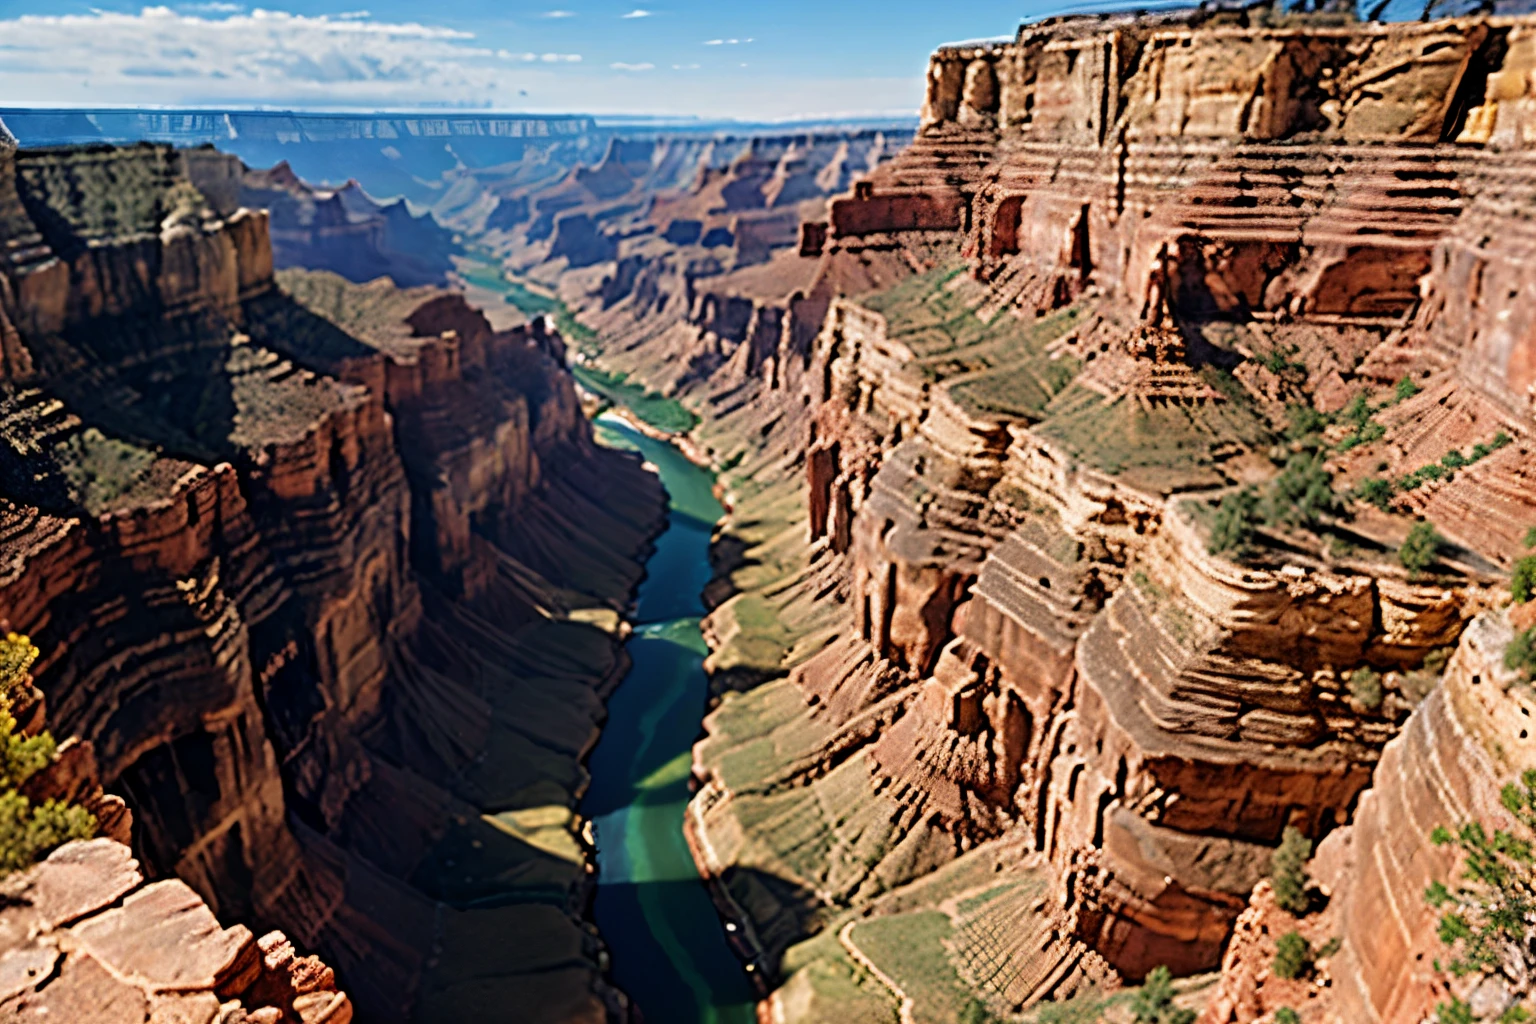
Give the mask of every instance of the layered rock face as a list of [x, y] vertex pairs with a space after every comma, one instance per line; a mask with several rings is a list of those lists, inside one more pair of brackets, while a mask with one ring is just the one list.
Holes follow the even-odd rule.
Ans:
[[[134, 810], [134, 846], [149, 877], [185, 881], [223, 921], [282, 927], [301, 947], [321, 951], [366, 1019], [455, 1019], [487, 998], [549, 1007], [550, 1019], [601, 1020], [619, 1012], [621, 998], [601, 982], [596, 938], [582, 921], [588, 871], [571, 809], [585, 784], [581, 760], [595, 739], [603, 694], [624, 669], [612, 627], [640, 571], [636, 560], [661, 513], [659, 486], [632, 458], [596, 448], [563, 366], [560, 339], [533, 328], [499, 334], [460, 299], [442, 292], [295, 280], [308, 306], [276, 286], [264, 212], [221, 213], [193, 187], [175, 150], [146, 148], [22, 151], [1, 157], [0, 214], [7, 258], [0, 290], [6, 370], [0, 467], [6, 499], [0, 615], [46, 651], [38, 676], [52, 731], [93, 742], [103, 782]], [[527, 945], [485, 944], [487, 930], [526, 936]]]
[[[1442, 666], [1476, 660], [1474, 617], [1491, 606], [1536, 514], [1529, 478], [1532, 403], [1523, 323], [1528, 18], [1490, 17], [1388, 25], [1250, 11], [1064, 19], [1025, 26], [1013, 42], [943, 49], [933, 58], [920, 136], [805, 227], [796, 282], [775, 301], [713, 293], [701, 319], [674, 312], [717, 284], [696, 279], [584, 298], [606, 364], [690, 401], [739, 501], [737, 539], [722, 546], [712, 665], [724, 696], [696, 753], [695, 846], [782, 984], [770, 998], [775, 1019], [812, 1020], [851, 1000], [880, 1020], [938, 976], [954, 979], [947, 1020], [972, 997], [1002, 1012], [1140, 977], [1160, 963], [1183, 975], [1218, 967], [1253, 892], [1286, 825], [1372, 847], [1374, 882], [1358, 857], [1335, 885], [1344, 945], [1331, 970], [1340, 1019], [1416, 1020], [1433, 998], [1417, 960], [1434, 928], [1419, 895], [1430, 867], [1394, 868], [1378, 801], [1420, 801], [1393, 751], [1434, 723], [1456, 681], [1434, 692]], [[1249, 485], [1270, 497], [1242, 545], [1217, 539], [1219, 499]], [[1411, 575], [1394, 555], [1416, 517], [1430, 520], [1450, 541], [1430, 573]], [[1435, 788], [1445, 819], [1496, 813], [1488, 785], [1458, 776]], [[826, 311], [814, 338], [778, 325], [726, 349], [721, 340], [811, 297]], [[1308, 526], [1301, 493], [1319, 478], [1341, 503]], [[1379, 510], [1350, 496], [1368, 478], [1387, 488]], [[1393, 892], [1395, 932], [1363, 909]], [[1436, 825], [1411, 814], [1416, 844]]]
[[236, 157], [206, 148], [183, 151], [189, 178], [218, 213], [226, 216], [242, 208], [267, 211], [275, 266], [332, 271], [360, 284], [384, 276], [401, 287], [446, 283], [457, 247], [450, 232], [439, 226], [429, 212], [413, 216], [403, 198], [382, 205], [374, 201], [354, 179], [337, 190], [319, 190], [302, 181], [285, 162], [265, 171], [249, 169]]

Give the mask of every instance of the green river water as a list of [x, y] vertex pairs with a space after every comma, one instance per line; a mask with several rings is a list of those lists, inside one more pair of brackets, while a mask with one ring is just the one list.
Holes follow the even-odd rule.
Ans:
[[[692, 746], [700, 732], [709, 690], [702, 662], [707, 652], [700, 628], [703, 589], [710, 580], [709, 548], [713, 527], [725, 511], [713, 495], [714, 475], [688, 460], [674, 445], [642, 434], [618, 416], [603, 415], [595, 426], [600, 442], [636, 452], [656, 466], [669, 497], [669, 521], [646, 565], [647, 575], [639, 588], [634, 631], [626, 646], [634, 664], [608, 703], [608, 721], [588, 765], [592, 780], [579, 812], [593, 822], [599, 872], [593, 915], [612, 955], [612, 978], [636, 1002], [648, 1024], [755, 1024], [755, 997], [696, 868], [684, 836]], [[497, 292], [529, 316], [550, 315], [572, 343], [589, 334], [557, 298], [508, 279], [494, 261], [479, 253], [464, 270], [472, 283]], [[687, 430], [696, 421], [679, 404], [591, 368], [572, 367], [583, 385], [665, 431]]]
[[700, 631], [702, 592], [712, 573], [708, 559], [711, 530], [724, 511], [713, 495], [714, 475], [691, 462], [671, 444], [647, 437], [612, 415], [599, 418], [596, 431], [603, 444], [638, 451], [658, 468], [669, 497], [670, 523], [657, 541], [638, 595], [635, 630], [627, 646], [634, 665], [608, 703], [609, 719], [588, 766], [593, 780], [580, 811], [594, 823], [599, 871], [595, 920], [612, 953], [612, 977], [640, 1008], [648, 1024], [752, 1024], [754, 997], [689, 852], [683, 833], [693, 741], [699, 736], [709, 686], [702, 662], [707, 651]]

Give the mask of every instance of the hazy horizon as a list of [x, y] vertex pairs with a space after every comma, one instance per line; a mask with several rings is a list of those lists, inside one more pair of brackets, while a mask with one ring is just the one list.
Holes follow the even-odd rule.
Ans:
[[447, 6], [384, 0], [363, 11], [345, 0], [286, 0], [279, 10], [219, 0], [165, 6], [97, 0], [0, 0], [0, 107], [265, 109], [286, 111], [570, 114], [734, 121], [832, 120], [912, 116], [921, 102], [926, 58], [936, 46], [956, 40], [1012, 37], [1020, 23], [1063, 10], [1062, 0], [982, 0], [959, 7], [897, 0], [879, 5], [751, 2], [726, 7], [701, 0], [677, 0], [653, 6], [581, 0], [511, 3], [465, 0]]

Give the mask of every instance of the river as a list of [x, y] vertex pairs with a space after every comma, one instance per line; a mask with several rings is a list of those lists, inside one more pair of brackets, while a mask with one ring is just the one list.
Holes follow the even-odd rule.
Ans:
[[697, 870], [683, 834], [693, 744], [699, 733], [709, 685], [703, 666], [706, 649], [701, 633], [702, 593], [712, 574], [708, 558], [711, 531], [724, 512], [713, 493], [714, 475], [691, 462], [671, 444], [645, 436], [615, 415], [605, 415], [596, 424], [601, 442], [637, 452], [657, 467], [669, 497], [670, 523], [657, 541], [638, 595], [635, 630], [626, 646], [634, 664], [608, 703], [609, 719], [588, 765], [593, 779], [580, 811], [593, 822], [599, 872], [594, 911], [596, 922], [612, 954], [612, 979], [636, 1002], [649, 1024], [754, 1024], [754, 997]]

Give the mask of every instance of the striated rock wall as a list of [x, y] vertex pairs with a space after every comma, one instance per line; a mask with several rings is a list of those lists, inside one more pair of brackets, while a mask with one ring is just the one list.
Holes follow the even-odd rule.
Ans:
[[[694, 849], [775, 978], [765, 1013], [810, 1021], [857, 988], [872, 1017], [923, 997], [920, 969], [960, 978], [962, 991], [1000, 1014], [1141, 977], [1159, 963], [1186, 975], [1230, 964], [1210, 1012], [1237, 1005], [1245, 1022], [1298, 997], [1259, 976], [1281, 922], [1259, 883], [1285, 825], [1322, 840], [1333, 890], [1342, 950], [1325, 966], [1341, 1020], [1417, 1021], [1434, 999], [1420, 895], [1431, 862], [1369, 881], [1355, 851], [1401, 769], [1396, 751], [1439, 713], [1488, 620], [1536, 513], [1530, 485], [1532, 405], [1523, 330], [1528, 18], [1491, 16], [1391, 25], [1254, 10], [1058, 19], [1024, 26], [1012, 42], [947, 48], [934, 55], [919, 137], [806, 225], [798, 258], [717, 277], [625, 255], [583, 308], [604, 364], [691, 403], [737, 503], [709, 623], [720, 702], [695, 753]], [[1211, 552], [1221, 499], [1247, 486], [1272, 497], [1244, 543]], [[1451, 538], [1430, 571], [1410, 575], [1395, 554], [1417, 518]], [[1285, 490], [1313, 457], [1336, 504], [1308, 525]], [[1447, 820], [1492, 812], [1487, 786], [1459, 776], [1436, 788]], [[857, 940], [885, 916], [911, 925], [902, 950]], [[1391, 892], [1401, 927], [1383, 930], [1365, 908]], [[891, 1008], [859, 983], [855, 964], [879, 969]], [[1379, 510], [1355, 495], [1370, 478], [1388, 486]], [[989, 856], [999, 865], [968, 889], [955, 880]]]
[[403, 198], [383, 205], [373, 200], [354, 179], [339, 189], [318, 189], [301, 180], [286, 162], [263, 171], [250, 169], [237, 157], [204, 147], [180, 152], [187, 176], [217, 213], [229, 214], [243, 208], [268, 212], [270, 242], [277, 266], [330, 270], [359, 283], [386, 276], [402, 287], [446, 283], [457, 247], [450, 232], [439, 226], [431, 213], [412, 214]]
[[[662, 505], [657, 484], [632, 458], [596, 448], [565, 369], [560, 339], [533, 328], [498, 334], [457, 296], [330, 281], [304, 305], [275, 284], [264, 214], [216, 211], [188, 181], [173, 150], [20, 151], [9, 179], [22, 211], [7, 213], [5, 290], [12, 373], [0, 398], [0, 475], [6, 496], [0, 615], [48, 652], [38, 674], [53, 731], [93, 742], [104, 782], [135, 811], [134, 846], [150, 877], [182, 879], [223, 919], [278, 927], [325, 956], [369, 1020], [451, 1019], [484, 995], [548, 1006], [552, 1020], [605, 1020], [622, 1012], [622, 999], [601, 981], [598, 941], [582, 920], [588, 876], [572, 810], [586, 782], [580, 763], [596, 737], [604, 693], [623, 672], [617, 637], [589, 623], [616, 623]], [[529, 948], [490, 948], [471, 939], [488, 927], [537, 937]]]

